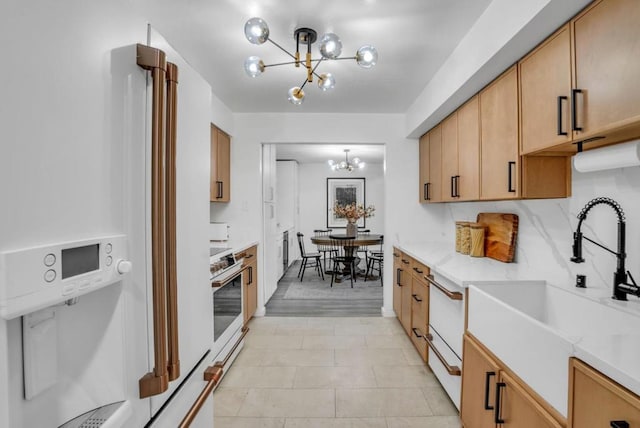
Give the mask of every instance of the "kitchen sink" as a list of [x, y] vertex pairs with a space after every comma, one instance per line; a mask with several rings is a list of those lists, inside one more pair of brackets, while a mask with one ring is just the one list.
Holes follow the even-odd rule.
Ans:
[[574, 345], [586, 336], [599, 336], [617, 334], [636, 333], [640, 319], [637, 315], [625, 310], [627, 302], [615, 302], [610, 299], [610, 291], [605, 289], [567, 290], [542, 282], [532, 281], [513, 283], [494, 283], [470, 286], [468, 305], [468, 331], [483, 343], [505, 364], [563, 415], [567, 417], [568, 377], [568, 360], [574, 353]]

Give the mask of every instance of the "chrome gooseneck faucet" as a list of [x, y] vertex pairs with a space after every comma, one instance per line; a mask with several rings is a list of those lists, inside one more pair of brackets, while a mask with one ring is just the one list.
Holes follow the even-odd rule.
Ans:
[[[575, 263], [582, 263], [585, 261], [582, 255], [582, 240], [583, 238], [592, 243], [615, 255], [617, 259], [617, 267], [614, 273], [613, 295], [613, 299], [627, 301], [627, 294], [631, 294], [640, 297], [640, 287], [638, 287], [630, 272], [625, 269], [625, 216], [623, 210], [617, 202], [609, 198], [603, 197], [599, 197], [588, 202], [578, 215], [579, 222], [576, 231], [574, 232], [573, 255], [570, 260]], [[616, 252], [593, 240], [585, 236], [581, 232], [581, 227], [582, 223], [586, 218], [589, 211], [595, 206], [601, 204], [608, 205], [616, 212], [618, 219], [618, 247]], [[626, 282], [629, 276], [631, 283]]]

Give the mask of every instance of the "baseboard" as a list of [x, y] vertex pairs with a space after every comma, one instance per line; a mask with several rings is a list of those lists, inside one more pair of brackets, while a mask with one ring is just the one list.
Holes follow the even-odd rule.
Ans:
[[257, 308], [253, 316], [256, 317], [264, 317], [266, 314], [266, 310], [265, 306], [263, 306]]
[[392, 309], [386, 309], [385, 307], [381, 307], [381, 315], [384, 317], [395, 317], [397, 316], [394, 310]]

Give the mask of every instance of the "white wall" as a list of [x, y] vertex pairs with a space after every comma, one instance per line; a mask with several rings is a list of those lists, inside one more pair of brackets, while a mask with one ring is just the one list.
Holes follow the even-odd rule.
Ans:
[[366, 219], [366, 228], [371, 230], [371, 233], [377, 233], [384, 234], [384, 217], [385, 211], [384, 196], [384, 169], [382, 164], [367, 163], [365, 169], [352, 172], [334, 172], [329, 169], [327, 162], [322, 163], [302, 163], [299, 167], [300, 211], [300, 230], [305, 236], [305, 244], [310, 252], [314, 246], [310, 246], [310, 239], [315, 229], [322, 229], [327, 227], [327, 178], [365, 178], [365, 200], [366, 206], [373, 205], [376, 209], [374, 216]]

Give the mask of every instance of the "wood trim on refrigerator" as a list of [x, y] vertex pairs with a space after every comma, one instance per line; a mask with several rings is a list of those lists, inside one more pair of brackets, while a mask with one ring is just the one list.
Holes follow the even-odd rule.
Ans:
[[151, 180], [152, 184], [151, 197], [152, 271], [154, 355], [154, 367], [152, 371], [144, 375], [139, 381], [140, 398], [144, 398], [162, 393], [168, 389], [168, 383], [166, 321], [166, 290], [165, 229], [165, 176], [164, 172], [165, 140], [163, 121], [165, 110], [166, 55], [161, 51], [151, 47], [137, 44], [137, 64], [146, 70], [150, 70], [152, 75], [151, 152]]
[[165, 226], [166, 236], [166, 271], [167, 319], [168, 355], [168, 366], [169, 382], [180, 377], [178, 314], [177, 280], [176, 213], [176, 159], [177, 113], [177, 99], [178, 67], [172, 63], [167, 63], [167, 74], [166, 78], [167, 98], [165, 119], [166, 123], [166, 157], [165, 161], [166, 193], [166, 222]]

